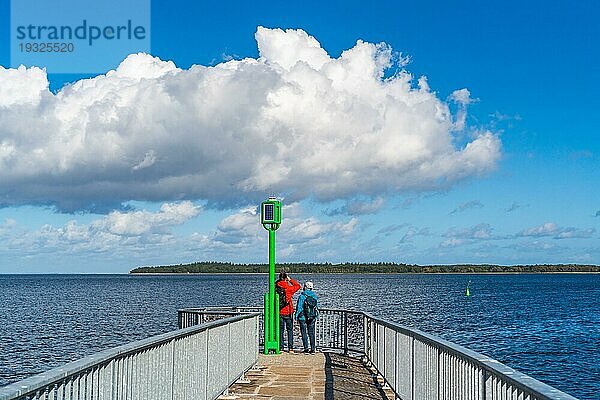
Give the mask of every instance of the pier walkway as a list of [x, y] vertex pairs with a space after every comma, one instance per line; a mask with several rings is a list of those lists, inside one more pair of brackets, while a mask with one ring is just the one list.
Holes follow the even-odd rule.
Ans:
[[393, 392], [389, 389], [384, 389], [376, 374], [362, 363], [359, 359], [328, 352], [323, 353], [319, 352], [313, 355], [301, 353], [282, 353], [278, 355], [260, 355], [257, 365], [245, 374], [245, 378], [240, 380], [230, 387], [227, 395], [223, 395], [219, 399], [223, 400], [244, 399], [269, 400], [329, 400], [333, 399], [350, 400], [356, 399], [391, 400], [395, 398]]

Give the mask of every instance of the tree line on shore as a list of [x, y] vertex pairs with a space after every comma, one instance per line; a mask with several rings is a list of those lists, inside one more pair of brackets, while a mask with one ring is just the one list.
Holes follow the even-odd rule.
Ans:
[[[283, 270], [290, 273], [535, 273], [600, 272], [600, 266], [596, 265], [566, 264], [507, 265], [477, 264], [433, 265], [421, 265], [385, 262], [376, 263], [280, 263], [276, 265], [278, 271]], [[157, 274], [231, 273], [268, 273], [269, 264], [251, 264], [207, 261], [175, 265], [138, 267], [130, 271], [131, 274]]]

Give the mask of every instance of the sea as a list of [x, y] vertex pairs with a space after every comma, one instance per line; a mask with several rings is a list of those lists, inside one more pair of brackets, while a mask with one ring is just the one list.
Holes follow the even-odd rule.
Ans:
[[[600, 399], [600, 274], [300, 274], [293, 277], [302, 282], [313, 280], [322, 307], [343, 308], [366, 311], [378, 317], [433, 334], [491, 357], [509, 366], [581, 399]], [[0, 275], [0, 387], [102, 350], [157, 334], [177, 329], [177, 310], [188, 307], [262, 305], [262, 294], [267, 290], [268, 276], [264, 274], [218, 274], [214, 275]], [[470, 297], [465, 296], [465, 289], [470, 280]]]

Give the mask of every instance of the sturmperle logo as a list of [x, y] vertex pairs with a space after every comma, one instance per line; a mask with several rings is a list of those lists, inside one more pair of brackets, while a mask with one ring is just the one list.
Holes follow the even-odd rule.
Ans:
[[129, 54], [140, 52], [150, 52], [150, 0], [11, 0], [11, 67], [15, 68], [21, 65], [44, 67], [50, 73], [101, 73], [114, 68]]

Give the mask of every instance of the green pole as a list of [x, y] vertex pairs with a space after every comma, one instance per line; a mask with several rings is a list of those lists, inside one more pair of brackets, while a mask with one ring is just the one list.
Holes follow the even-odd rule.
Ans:
[[279, 227], [281, 223], [281, 202], [274, 197], [270, 197], [268, 200], [261, 203], [261, 222], [264, 228], [269, 231], [269, 288], [264, 300], [264, 335], [265, 339], [264, 344], [264, 353], [268, 355], [271, 350], [277, 354], [280, 354], [279, 325], [279, 303], [277, 294], [275, 288], [275, 267], [276, 259], [275, 255], [276, 241], [276, 231]]
[[278, 296], [275, 291], [275, 265], [276, 261], [275, 259], [276, 237], [275, 229], [269, 229], [269, 291], [267, 297], [265, 312], [265, 320], [268, 319], [268, 323], [265, 329], [267, 338], [265, 340], [265, 354], [269, 354], [269, 350], [273, 350], [276, 354], [280, 354], [279, 331], [279, 323]]
[[264, 315], [263, 319], [264, 329], [264, 354], [268, 354], [269, 350], [268, 345], [270, 338], [269, 332], [270, 320], [268, 319], [270, 315], [269, 308], [269, 297], [268, 293], [265, 293], [264, 298]]
[[269, 230], [269, 297], [271, 301], [270, 307], [273, 311], [275, 308], [274, 302], [275, 298], [275, 241], [276, 239], [275, 234], [275, 230]]

